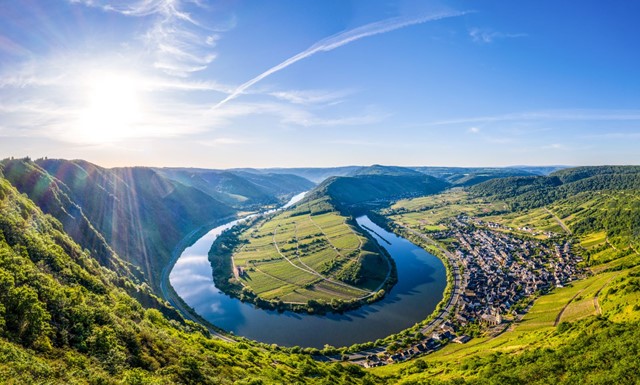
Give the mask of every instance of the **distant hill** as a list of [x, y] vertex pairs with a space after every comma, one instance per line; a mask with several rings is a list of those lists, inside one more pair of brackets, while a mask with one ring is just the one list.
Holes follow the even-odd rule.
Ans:
[[410, 168], [395, 166], [387, 166], [375, 164], [367, 167], [361, 167], [348, 174], [347, 176], [355, 177], [368, 175], [369, 176], [379, 175], [386, 176], [411, 177], [418, 177], [423, 175], [423, 173]]
[[76, 241], [86, 248], [95, 252], [101, 263], [111, 267], [111, 247], [120, 257], [141, 269], [146, 280], [153, 286], [157, 287], [161, 269], [168, 264], [173, 249], [186, 235], [204, 225], [234, 214], [235, 210], [197, 189], [164, 177], [150, 168], [130, 168], [106, 169], [81, 160], [76, 161], [45, 159], [34, 162], [27, 159], [3, 161], [6, 178], [22, 192], [28, 195], [46, 212], [57, 218]]
[[407, 168], [376, 165], [355, 170], [349, 176], [333, 177], [326, 180], [309, 194], [305, 201], [310, 201], [327, 197], [331, 200], [332, 204], [341, 210], [348, 210], [359, 208], [376, 206], [387, 202], [404, 198], [438, 193], [451, 185], [445, 181]]
[[412, 169], [438, 178], [443, 179], [455, 186], [471, 186], [492, 179], [519, 176], [523, 176], [538, 175], [529, 171], [513, 168], [495, 168], [485, 167], [481, 168], [465, 167], [412, 167]]
[[579, 167], [560, 170], [552, 173], [548, 176], [514, 177], [492, 180], [470, 187], [470, 192], [477, 196], [490, 197], [507, 200], [514, 204], [514, 208], [530, 208], [543, 206], [559, 199], [563, 199], [587, 191], [620, 190], [635, 190], [640, 189], [640, 166], [594, 166], [592, 167]]
[[319, 183], [330, 177], [337, 176], [344, 176], [349, 174], [356, 170], [361, 168], [361, 166], [344, 166], [342, 167], [312, 168], [273, 168], [257, 169], [247, 168], [233, 169], [228, 171], [241, 171], [260, 174], [262, 173], [273, 174], [290, 174], [299, 176], [309, 180], [315, 183]]
[[535, 166], [518, 165], [509, 167], [508, 168], [527, 172], [538, 175], [548, 175], [556, 171], [568, 168], [571, 166], [560, 165], [542, 166]]
[[160, 168], [155, 170], [165, 177], [195, 188], [226, 204], [239, 209], [253, 209], [263, 205], [276, 204], [282, 203], [295, 194], [309, 190], [315, 186], [313, 182], [296, 175], [284, 173], [274, 173], [233, 170], [216, 170], [181, 168]]

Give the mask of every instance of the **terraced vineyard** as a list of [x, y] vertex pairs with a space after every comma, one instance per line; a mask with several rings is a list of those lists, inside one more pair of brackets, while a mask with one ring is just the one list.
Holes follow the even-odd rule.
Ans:
[[240, 235], [241, 246], [232, 256], [234, 276], [245, 288], [264, 300], [295, 304], [308, 304], [310, 300], [324, 303], [357, 301], [375, 296], [390, 275], [391, 265], [374, 242], [359, 232], [356, 225], [349, 223], [349, 219], [334, 211], [318, 214], [296, 210], [282, 213], [274, 217], [260, 222]]

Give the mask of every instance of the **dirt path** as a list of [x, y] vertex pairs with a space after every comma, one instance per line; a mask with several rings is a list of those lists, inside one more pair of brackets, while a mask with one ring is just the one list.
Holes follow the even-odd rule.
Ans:
[[545, 207], [544, 209], [548, 214], [552, 215], [555, 220], [569, 236], [570, 235], [573, 233], [571, 231], [561, 219], [554, 213], [549, 210], [549, 209]]
[[368, 293], [364, 296], [358, 299], [365, 298], [373, 294], [372, 292], [349, 285], [345, 283], [328, 278], [319, 273], [311, 268], [307, 269], [303, 268], [299, 266], [294, 263], [282, 253], [275, 238], [277, 233], [277, 228], [275, 228], [273, 236], [273, 243], [277, 251], [288, 263], [297, 268], [310, 274], [317, 276], [322, 279], [334, 284], [358, 291]]
[[594, 282], [590, 283], [590, 284], [583, 288], [579, 291], [573, 296], [570, 299], [563, 307], [557, 315], [553, 325], [554, 327], [558, 325], [561, 319], [563, 314], [568, 307], [574, 300], [576, 298], [587, 289], [592, 286]]
[[599, 295], [604, 288], [615, 278], [621, 273], [618, 273], [614, 275], [601, 287], [598, 290], [595, 294], [593, 300], [595, 309], [597, 314], [600, 315], [602, 314], [602, 310], [600, 306], [598, 301]]

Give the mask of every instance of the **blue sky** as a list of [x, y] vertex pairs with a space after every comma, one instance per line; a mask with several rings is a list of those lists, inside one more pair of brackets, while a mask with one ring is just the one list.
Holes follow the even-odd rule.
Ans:
[[312, 1], [96, 0], [14, 1], [0, 0], [0, 156], [80, 158], [105, 166], [147, 165], [219, 168], [322, 166], [380, 164], [454, 166], [640, 164], [640, 22], [640, 2], [627, 0], [567, 2], [549, 1]]

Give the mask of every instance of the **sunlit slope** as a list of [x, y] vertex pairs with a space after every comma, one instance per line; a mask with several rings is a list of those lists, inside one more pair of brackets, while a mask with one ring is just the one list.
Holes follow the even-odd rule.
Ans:
[[84, 247], [95, 252], [97, 257], [104, 261], [110, 258], [109, 254], [100, 250], [101, 243], [95, 240], [105, 241], [118, 255], [144, 272], [144, 279], [154, 287], [158, 284], [161, 270], [169, 261], [173, 248], [185, 236], [199, 227], [234, 214], [234, 210], [196, 189], [165, 178], [151, 169], [145, 168], [105, 169], [84, 161], [75, 161], [43, 159], [34, 162], [27, 159], [3, 161], [6, 177], [20, 190], [36, 201], [43, 210], [59, 219], [74, 238]]
[[75, 202], [71, 191], [64, 183], [50, 175], [36, 163], [25, 160], [16, 160], [12, 161], [4, 160], [0, 165], [3, 174], [18, 190], [28, 195], [43, 211], [52, 215], [62, 223], [64, 230], [85, 248], [91, 251], [93, 257], [97, 259], [101, 264], [121, 274], [132, 277], [141, 278], [141, 270], [132, 265], [128, 265], [117, 256], [105, 237], [94, 225], [84, 212], [81, 206]]
[[375, 165], [370, 167], [364, 167], [356, 170], [347, 176], [333, 177], [326, 180], [313, 190], [308, 196], [308, 200], [328, 198], [335, 207], [344, 212], [354, 212], [382, 206], [399, 199], [432, 194], [440, 192], [450, 186], [448, 182], [407, 168]]
[[523, 320], [497, 337], [476, 338], [463, 345], [451, 344], [427, 357], [410, 362], [376, 369], [372, 371], [392, 381], [423, 384], [442, 383], [468, 383], [472, 384], [499, 383], [522, 383], [545, 384], [550, 382], [563, 384], [584, 383], [604, 384], [608, 383], [633, 384], [640, 378], [637, 368], [637, 352], [640, 345], [640, 271], [637, 266], [640, 256], [635, 256], [634, 268], [605, 272], [553, 292], [538, 299]]

